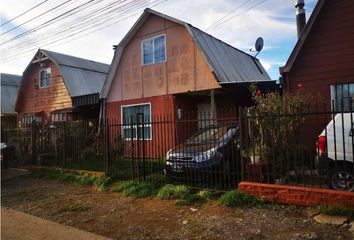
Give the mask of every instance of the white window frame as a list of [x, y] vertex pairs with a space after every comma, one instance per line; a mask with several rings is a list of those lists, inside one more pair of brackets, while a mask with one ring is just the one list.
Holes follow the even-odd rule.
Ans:
[[[51, 86], [52, 81], [52, 77], [51, 68], [49, 67], [47, 68], [41, 69], [39, 72], [39, 83], [38, 85], [40, 89], [45, 88], [47, 88]], [[44, 71], [48, 72], [47, 71], [49, 70], [50, 72], [50, 76], [49, 85], [41, 86], [41, 73]]]
[[[166, 34], [162, 34], [148, 38], [143, 39], [141, 42], [141, 64], [142, 66], [146, 66], [155, 64], [167, 62], [167, 51], [166, 38]], [[154, 39], [159, 37], [163, 36], [164, 36], [165, 55], [165, 61], [155, 62]], [[143, 46], [144, 42], [150, 41], [153, 40], [152, 49], [153, 47], [153, 62], [151, 63], [144, 63], [144, 50]]]
[[[150, 138], [139, 138], [139, 140], [143, 140], [148, 141], [152, 140], [152, 126], [151, 122], [152, 114], [151, 102], [147, 102], [145, 103], [131, 104], [125, 105], [121, 105], [121, 121], [122, 127], [121, 132], [124, 140], [127, 141], [131, 140], [131, 137], [125, 137], [124, 134], [124, 130], [127, 129], [131, 129], [131, 126], [129, 125], [124, 124], [123, 108], [130, 107], [132, 107], [144, 105], [149, 105], [150, 112], [149, 117], [149, 124], [144, 124], [144, 127], [150, 127]], [[136, 123], [133, 127], [135, 131], [135, 137], [133, 137], [133, 140], [138, 140], [137, 135], [138, 137], [137, 125]], [[141, 127], [142, 123], [138, 126]]]

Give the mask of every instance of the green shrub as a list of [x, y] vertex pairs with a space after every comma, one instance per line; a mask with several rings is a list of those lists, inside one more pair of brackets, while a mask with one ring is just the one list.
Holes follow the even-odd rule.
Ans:
[[139, 198], [148, 197], [156, 195], [157, 189], [153, 184], [128, 180], [129, 181], [121, 181], [116, 183], [111, 186], [110, 190], [114, 192], [122, 192], [124, 196], [128, 197]]
[[126, 180], [128, 181], [120, 181], [116, 183], [115, 183], [111, 186], [110, 190], [114, 192], [123, 192], [124, 190], [129, 188], [134, 185], [134, 181], [130, 180]]
[[264, 205], [265, 201], [261, 199], [248, 194], [239, 192], [237, 190], [233, 190], [231, 191], [226, 193], [221, 196], [219, 200], [221, 205], [228, 207], [236, 207], [255, 206], [259, 206]]
[[192, 205], [196, 203], [200, 202], [204, 199], [200, 199], [202, 198], [197, 194], [193, 194], [191, 193], [187, 195], [186, 195], [181, 198], [177, 199], [175, 204], [179, 206], [188, 205]]
[[153, 196], [155, 195], [157, 191], [155, 187], [152, 184], [140, 182], [135, 182], [135, 183], [128, 188], [127, 188], [123, 191], [123, 195], [127, 197], [140, 198], [148, 197]]
[[214, 196], [213, 192], [212, 192], [208, 190], [202, 190], [197, 193], [197, 194], [200, 199], [206, 202], [207, 202], [211, 201], [214, 197]]
[[112, 179], [108, 177], [96, 177], [96, 178], [93, 184], [95, 186], [102, 190], [106, 190], [110, 185], [112, 183]]
[[166, 185], [160, 189], [157, 195], [161, 200], [172, 199], [187, 198], [185, 197], [191, 194], [191, 189], [184, 185], [176, 185], [168, 184]]
[[343, 206], [337, 205], [328, 206], [326, 205], [320, 205], [322, 206], [318, 206], [318, 210], [322, 213], [330, 215], [342, 215], [346, 216], [350, 219], [353, 220], [354, 218], [354, 209]]

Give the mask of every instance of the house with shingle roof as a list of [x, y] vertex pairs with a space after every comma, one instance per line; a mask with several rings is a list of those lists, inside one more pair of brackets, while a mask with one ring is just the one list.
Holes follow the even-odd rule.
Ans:
[[23, 74], [20, 88], [15, 108], [19, 115], [19, 119], [22, 125], [28, 125], [34, 121], [49, 124], [73, 120], [86, 119], [97, 119], [99, 114], [99, 96], [108, 73], [109, 65], [102, 63], [89, 60], [42, 49], [39, 49], [28, 65]]

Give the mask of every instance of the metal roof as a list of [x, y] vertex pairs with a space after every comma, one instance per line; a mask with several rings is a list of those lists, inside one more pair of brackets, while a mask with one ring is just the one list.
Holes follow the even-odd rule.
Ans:
[[188, 28], [193, 38], [204, 57], [210, 68], [215, 74], [220, 84], [231, 83], [253, 82], [260, 81], [271, 80], [266, 71], [261, 64], [258, 59], [242, 51], [237, 49], [226, 43], [188, 24]]
[[81, 58], [54, 52], [46, 50], [40, 49], [40, 51], [46, 55], [50, 59], [58, 66], [63, 79], [71, 97], [74, 97], [92, 94], [101, 92], [104, 83], [108, 73], [110, 65]]
[[21, 80], [21, 76], [17, 75], [2, 73], [0, 73], [1, 85], [1, 114], [16, 114], [15, 109], [15, 105], [20, 85]]
[[100, 96], [102, 98], [106, 98], [110, 87], [115, 75], [122, 55], [125, 47], [148, 18], [152, 14], [179, 24], [183, 25], [191, 35], [194, 41], [201, 52], [210, 69], [215, 75], [219, 84], [234, 83], [265, 81], [270, 81], [271, 79], [257, 58], [245, 53], [218, 39], [196, 28], [189, 24], [151, 9], [146, 9], [137, 21], [118, 45], [114, 55], [109, 72]]

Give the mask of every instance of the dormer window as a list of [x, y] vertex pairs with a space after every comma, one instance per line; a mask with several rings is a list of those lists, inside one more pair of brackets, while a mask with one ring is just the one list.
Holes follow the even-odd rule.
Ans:
[[51, 83], [51, 68], [47, 68], [40, 70], [39, 83], [39, 87], [42, 88], [49, 87]]
[[166, 35], [160, 35], [158, 36], [146, 39], [143, 40], [141, 45], [142, 55], [142, 65], [157, 64], [155, 63], [165, 62], [166, 60]]

